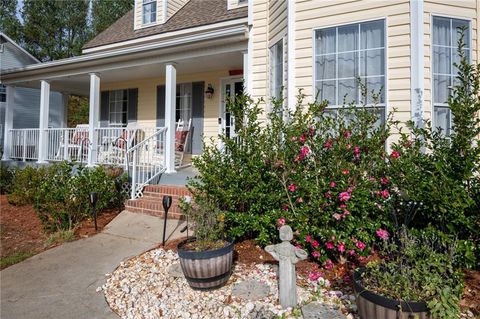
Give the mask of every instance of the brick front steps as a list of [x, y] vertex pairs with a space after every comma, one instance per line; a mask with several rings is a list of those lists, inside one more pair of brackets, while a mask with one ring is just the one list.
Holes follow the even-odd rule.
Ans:
[[133, 200], [128, 200], [125, 204], [125, 210], [136, 213], [142, 213], [154, 216], [163, 217], [164, 213], [162, 201], [164, 195], [171, 195], [173, 201], [168, 213], [168, 218], [179, 219], [184, 219], [184, 216], [181, 212], [178, 206], [179, 198], [183, 197], [186, 195], [191, 195], [185, 186], [161, 185], [147, 185], [143, 192], [143, 197]]

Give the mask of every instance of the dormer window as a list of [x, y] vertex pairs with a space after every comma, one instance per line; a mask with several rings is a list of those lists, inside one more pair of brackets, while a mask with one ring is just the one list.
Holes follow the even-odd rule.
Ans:
[[142, 9], [142, 23], [143, 25], [150, 24], [156, 22], [156, 10], [157, 12], [156, 4], [157, 6], [156, 0], [143, 0]]

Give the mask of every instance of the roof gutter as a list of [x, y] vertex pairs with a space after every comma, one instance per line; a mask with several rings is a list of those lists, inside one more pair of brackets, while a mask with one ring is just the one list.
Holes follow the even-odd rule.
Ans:
[[189, 35], [182, 37], [178, 37], [170, 40], [133, 47], [119, 49], [106, 52], [101, 52], [48, 62], [30, 65], [19, 68], [5, 70], [2, 76], [5, 80], [14, 78], [17, 76], [26, 76], [30, 73], [34, 74], [47, 69], [51, 70], [53, 68], [58, 69], [55, 71], [67, 70], [74, 67], [78, 64], [97, 60], [124, 56], [135, 53], [137, 54], [144, 52], [178, 46], [208, 40], [216, 39], [244, 34], [247, 38], [247, 29], [245, 25], [240, 25], [238, 26], [216, 30], [193, 35]]

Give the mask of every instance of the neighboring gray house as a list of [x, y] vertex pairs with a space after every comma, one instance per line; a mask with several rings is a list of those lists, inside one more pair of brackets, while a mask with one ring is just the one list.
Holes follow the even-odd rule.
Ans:
[[[32, 88], [16, 87], [14, 100], [15, 104], [13, 116], [13, 128], [17, 129], [26, 128], [39, 128], [40, 98], [40, 90]], [[31, 55], [6, 35], [0, 31], [0, 79], [4, 70], [22, 67], [28, 65], [40, 63], [40, 61]], [[66, 110], [64, 97], [61, 93], [52, 91], [50, 95], [49, 127], [64, 127], [66, 123]], [[0, 149], [3, 149], [3, 142], [5, 134], [5, 110], [7, 98], [7, 91], [6, 86], [0, 84]]]

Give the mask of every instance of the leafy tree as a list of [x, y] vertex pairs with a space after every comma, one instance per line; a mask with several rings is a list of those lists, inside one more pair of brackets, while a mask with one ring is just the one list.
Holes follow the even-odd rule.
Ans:
[[18, 43], [21, 39], [21, 24], [17, 16], [17, 0], [1, 0], [0, 11], [0, 31], [4, 33]]
[[79, 55], [82, 47], [88, 36], [88, 26], [87, 22], [88, 8], [88, 0], [82, 0], [59, 1], [45, 0], [25, 0], [22, 12], [22, 17], [24, 21], [23, 32], [23, 39], [27, 50], [38, 58], [43, 61], [49, 61]]
[[120, 18], [126, 13], [133, 8], [134, 0], [92, 0], [92, 31], [91, 36], [93, 37], [97, 35], [103, 31]]

